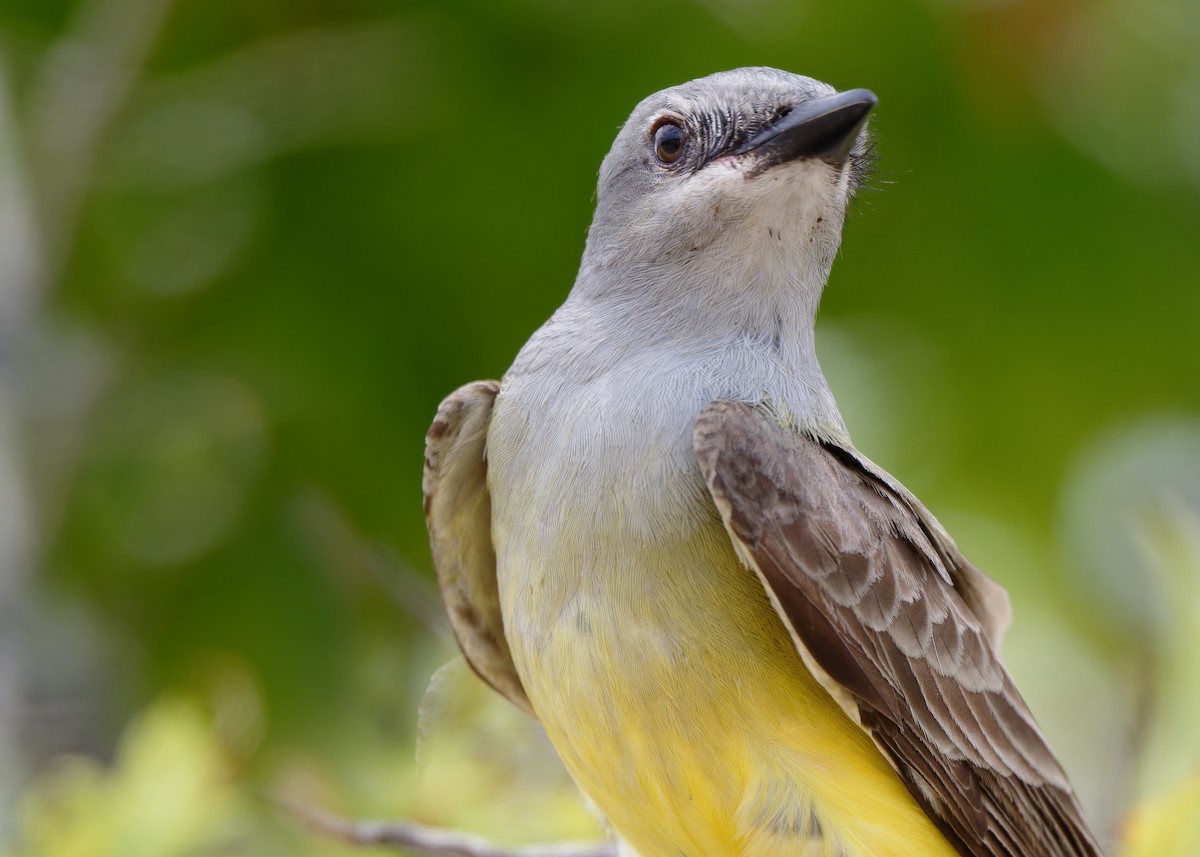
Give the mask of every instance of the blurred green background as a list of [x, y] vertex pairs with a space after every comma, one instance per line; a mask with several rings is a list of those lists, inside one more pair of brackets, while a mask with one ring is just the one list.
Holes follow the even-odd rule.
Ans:
[[649, 92], [721, 69], [762, 63], [877, 92], [878, 171], [855, 204], [820, 319], [819, 351], [859, 446], [923, 497], [973, 560], [1011, 590], [1016, 616], [1005, 656], [1106, 840], [1124, 832], [1128, 854], [1200, 854], [1200, 210], [1200, 5], [1193, 0], [655, 0], [476, 2], [353, 0], [5, 0], [0, 9], [0, 855], [339, 855], [350, 850], [305, 833], [270, 802], [279, 795], [353, 816], [411, 817], [518, 840], [597, 834], [536, 730], [470, 676], [453, 658], [434, 591], [421, 509], [422, 436], [441, 397], [467, 380], [500, 376], [525, 339], [566, 296], [583, 246], [598, 164], [625, 116]]

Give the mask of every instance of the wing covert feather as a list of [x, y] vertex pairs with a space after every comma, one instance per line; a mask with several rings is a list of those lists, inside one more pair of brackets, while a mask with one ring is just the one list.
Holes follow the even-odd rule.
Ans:
[[762, 580], [806, 662], [853, 719], [866, 730], [929, 815], [961, 853], [973, 857], [1099, 857], [1101, 851], [1089, 833], [1070, 785], [998, 657], [998, 642], [1008, 619], [1008, 604], [1000, 588], [966, 561], [932, 516], [909, 493], [855, 452], [789, 428], [765, 411], [745, 403], [717, 401], [700, 411], [693, 441], [707, 485], [741, 556]]
[[427, 434], [423, 482], [425, 513], [439, 585], [456, 638], [469, 664], [482, 679], [520, 708], [533, 715], [532, 708], [515, 668], [503, 628], [496, 576], [496, 559], [491, 537], [491, 502], [487, 487], [486, 436], [494, 402], [499, 389], [498, 381], [479, 381], [461, 387], [443, 401]]

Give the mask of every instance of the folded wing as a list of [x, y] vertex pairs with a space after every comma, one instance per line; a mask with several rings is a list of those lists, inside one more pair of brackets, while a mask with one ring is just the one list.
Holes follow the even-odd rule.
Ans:
[[531, 716], [533, 711], [513, 663], [502, 623], [496, 576], [496, 559], [491, 537], [491, 502], [487, 486], [486, 451], [487, 430], [499, 384], [489, 379], [462, 386], [443, 401], [427, 434], [423, 483], [425, 513], [438, 580], [454, 633], [469, 664], [487, 683]]
[[764, 408], [720, 400], [703, 409], [695, 427], [695, 450], [714, 501], [743, 560], [759, 575], [807, 665], [845, 710], [870, 735], [926, 812], [962, 854], [974, 857], [1097, 857], [1101, 853], [1087, 828], [1070, 785], [998, 657], [999, 637], [1007, 620], [1007, 602], [1000, 589], [965, 560], [929, 513], [905, 490], [855, 452], [785, 426]]

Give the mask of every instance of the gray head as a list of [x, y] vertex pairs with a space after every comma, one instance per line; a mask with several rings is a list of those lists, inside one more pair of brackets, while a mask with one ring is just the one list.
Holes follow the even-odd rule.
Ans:
[[812, 280], [818, 294], [838, 247], [846, 207], [870, 160], [864, 122], [877, 99], [862, 89], [841, 93], [814, 79], [769, 68], [745, 68], [711, 75], [653, 94], [640, 103], [623, 126], [601, 167], [595, 216], [589, 236], [583, 271], [658, 266], [702, 268], [708, 275], [779, 280]]

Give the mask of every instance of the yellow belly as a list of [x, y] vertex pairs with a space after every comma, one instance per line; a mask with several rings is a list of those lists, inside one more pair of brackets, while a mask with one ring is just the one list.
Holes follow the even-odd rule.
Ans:
[[952, 857], [956, 854], [922, 811], [877, 749], [806, 670], [756, 577], [737, 562], [724, 532], [715, 529], [679, 550], [639, 549], [635, 563], [594, 543], [566, 557], [571, 571], [525, 562], [501, 586], [510, 645], [527, 692], [551, 740], [573, 777], [641, 857], [812, 857]]

